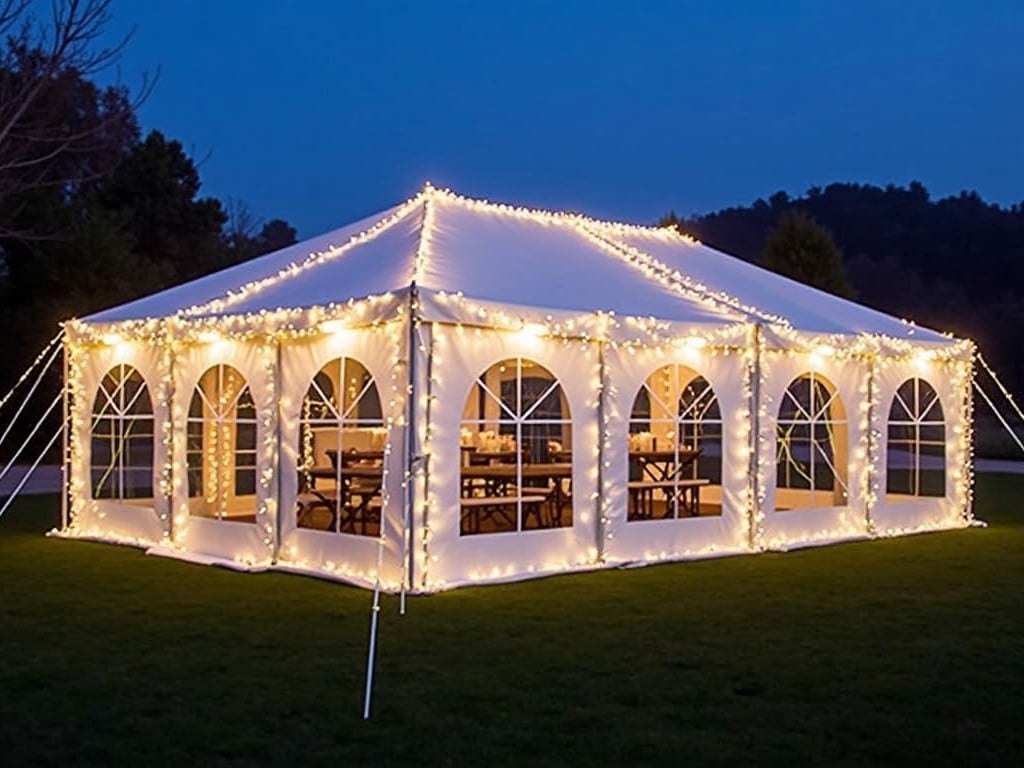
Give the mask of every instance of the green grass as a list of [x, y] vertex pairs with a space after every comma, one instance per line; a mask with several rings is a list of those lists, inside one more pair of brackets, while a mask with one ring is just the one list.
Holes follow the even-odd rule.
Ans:
[[981, 476], [977, 511], [992, 527], [775, 554], [568, 576], [515, 585], [469, 589], [412, 600], [407, 617], [398, 617], [396, 599], [384, 601], [374, 719], [363, 724], [360, 715], [370, 598], [367, 592], [306, 578], [276, 574], [247, 575], [156, 558], [128, 548], [42, 538], [57, 514], [54, 497], [24, 498], [0, 524], [0, 764], [26, 764], [561, 765], [612, 765], [720, 763], [1021, 765], [1024, 758], [1024, 477]]

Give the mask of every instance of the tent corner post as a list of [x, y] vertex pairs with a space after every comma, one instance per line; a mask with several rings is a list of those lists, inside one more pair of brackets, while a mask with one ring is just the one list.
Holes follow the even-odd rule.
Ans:
[[69, 368], [67, 339], [66, 330], [62, 329], [63, 338], [62, 343], [62, 425], [61, 480], [61, 530], [67, 530], [69, 523], [69, 482], [70, 458], [69, 451], [70, 439], [69, 431], [70, 409], [68, 386], [68, 376]]

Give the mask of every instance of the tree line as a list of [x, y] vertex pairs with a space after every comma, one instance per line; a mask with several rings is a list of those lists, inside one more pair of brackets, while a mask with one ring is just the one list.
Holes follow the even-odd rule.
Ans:
[[[754, 203], [685, 218], [669, 213], [660, 223], [676, 227], [715, 248], [813, 284], [898, 317], [909, 318], [923, 325], [975, 340], [987, 358], [1011, 381], [1018, 392], [1024, 390], [1024, 364], [1016, 350], [1024, 329], [1024, 203], [1002, 206], [984, 201], [975, 191], [934, 200], [922, 184], [915, 181], [906, 186], [837, 183], [811, 188], [796, 198], [782, 191]], [[779, 252], [794, 254], [802, 245], [805, 256], [789, 263]], [[823, 238], [834, 241], [832, 253]]]
[[0, 367], [0, 385], [6, 390], [64, 319], [86, 315], [295, 243], [296, 230], [280, 218], [263, 222], [243, 202], [202, 195], [199, 164], [178, 141], [157, 130], [142, 131], [136, 112], [153, 87], [147, 79], [134, 88], [98, 82], [129, 39], [106, 49], [99, 44], [110, 17], [110, 0], [56, 0], [45, 18], [32, 16], [36, 5], [27, 0], [0, 0], [0, 205], [0, 325], [5, 331], [5, 366]]

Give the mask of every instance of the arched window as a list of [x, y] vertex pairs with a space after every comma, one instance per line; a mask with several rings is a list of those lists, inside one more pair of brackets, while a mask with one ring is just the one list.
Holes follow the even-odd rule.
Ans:
[[92, 498], [97, 499], [153, 503], [154, 416], [152, 403], [147, 385], [139, 372], [130, 365], [118, 364], [104, 376], [93, 404], [90, 447]]
[[492, 366], [476, 380], [465, 402], [461, 430], [461, 503], [460, 534], [465, 535], [512, 532], [572, 526], [572, 426], [569, 406], [561, 385], [551, 372], [539, 364], [523, 358], [510, 358]]
[[192, 396], [187, 421], [187, 462], [189, 495], [193, 502], [190, 506], [192, 515], [234, 522], [255, 522], [255, 504], [257, 465], [257, 432], [256, 409], [248, 386], [242, 374], [230, 365], [218, 364], [209, 369], [201, 376]]
[[629, 499], [626, 518], [631, 521], [682, 518], [721, 514], [721, 502], [700, 493], [710, 485], [720, 489], [723, 425], [718, 399], [708, 381], [686, 366], [673, 364], [662, 367], [647, 378], [634, 399], [629, 424]]
[[379, 536], [381, 519], [384, 451], [386, 436], [378, 389], [370, 373], [362, 364], [351, 358], [341, 357], [326, 364], [314, 377], [303, 400], [300, 418], [300, 493], [297, 501], [296, 522], [298, 527], [340, 533]]
[[898, 389], [889, 410], [887, 452], [887, 494], [891, 496], [945, 496], [945, 426], [943, 412], [938, 395], [932, 386], [920, 378], [913, 378], [904, 382]]
[[777, 425], [777, 510], [822, 506], [845, 506], [848, 502], [847, 465], [847, 420], [841, 399], [833, 385], [817, 373], [802, 374], [789, 385], [780, 402]]

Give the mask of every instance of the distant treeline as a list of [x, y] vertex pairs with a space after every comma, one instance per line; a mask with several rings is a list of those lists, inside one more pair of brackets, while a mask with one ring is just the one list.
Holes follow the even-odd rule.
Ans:
[[793, 198], [781, 191], [746, 207], [735, 207], [684, 219], [669, 213], [661, 223], [673, 223], [710, 246], [755, 263], [762, 254], [768, 235], [786, 211], [801, 210], [831, 231], [841, 251], [858, 302], [930, 327], [974, 339], [988, 359], [1013, 382], [1017, 392], [1024, 391], [1024, 362], [1017, 353], [1024, 330], [1024, 203], [1005, 207], [986, 202], [973, 191], [933, 201], [924, 185], [914, 181], [907, 187], [837, 183], [809, 189], [803, 196]]

